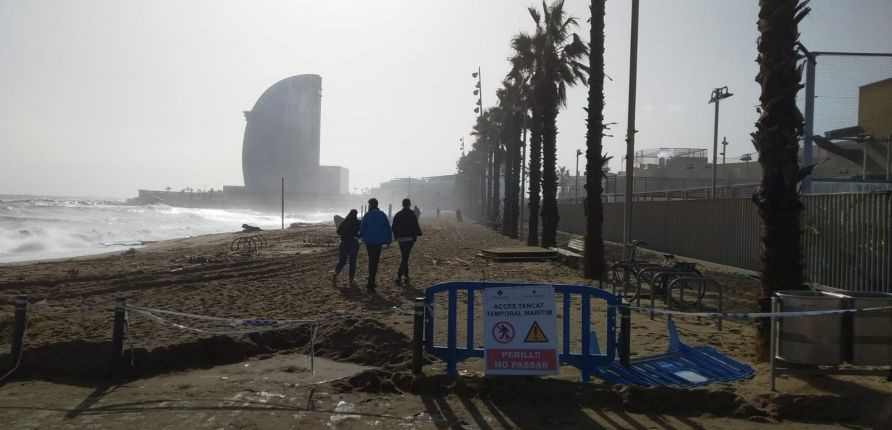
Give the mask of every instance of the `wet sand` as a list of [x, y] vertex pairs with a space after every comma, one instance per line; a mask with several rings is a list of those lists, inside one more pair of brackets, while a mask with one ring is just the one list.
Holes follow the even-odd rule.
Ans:
[[[782, 425], [795, 428], [849, 424], [872, 427], [892, 420], [892, 385], [882, 377], [782, 376], [776, 394], [768, 391], [767, 364], [755, 363], [753, 326], [749, 322], [727, 321], [719, 332], [710, 320], [676, 319], [682, 340], [689, 345], [708, 345], [757, 369], [754, 379], [696, 389], [639, 389], [617, 386], [597, 380], [581, 385], [577, 369], [565, 365], [555, 378], [483, 378], [481, 360], [473, 359], [460, 364], [461, 379], [445, 378], [443, 363], [432, 362], [425, 367], [425, 377], [417, 378], [410, 374], [411, 303], [428, 285], [451, 280], [494, 280], [586, 284], [579, 271], [554, 262], [493, 263], [474, 256], [480, 249], [521, 244], [474, 224], [422, 217], [423, 236], [412, 255], [412, 288], [393, 284], [400, 256], [396, 245], [383, 251], [376, 294], [332, 286], [331, 275], [336, 258], [334, 226], [263, 232], [270, 243], [256, 257], [231, 255], [230, 243], [241, 234], [221, 234], [159, 242], [137, 250], [133, 256], [117, 254], [67, 260], [0, 266], [0, 351], [8, 352], [12, 328], [12, 298], [25, 294], [31, 303], [24, 361], [12, 381], [0, 388], [0, 420], [49, 427], [97, 425], [120, 429], [133, 420], [156, 427], [178, 427], [178, 416], [197, 427], [222, 427], [224, 422], [242, 428], [342, 427], [475, 428], [600, 428], [741, 428]], [[276, 389], [292, 380], [278, 372], [259, 389], [248, 383], [192, 384], [181, 390], [175, 384], [228, 366], [266, 360], [290, 360], [298, 368], [309, 348], [310, 326], [240, 336], [209, 336], [187, 331], [131, 313], [125, 353], [132, 362], [117, 378], [103, 377], [111, 350], [112, 302], [119, 296], [132, 305], [226, 318], [291, 319], [335, 318], [319, 325], [314, 350], [319, 357], [372, 368], [341, 381], [318, 384], [312, 401]], [[732, 269], [700, 264], [704, 273], [719, 280], [726, 288], [726, 310], [754, 310], [758, 282]], [[632, 320], [632, 351], [637, 357], [658, 354], [667, 348], [666, 320], [635, 313]], [[211, 331], [243, 330], [213, 322], [170, 317], [169, 321]], [[358, 282], [364, 286], [365, 251], [360, 251]], [[263, 403], [251, 396], [258, 391], [276, 394]], [[210, 403], [187, 403], [190, 398], [214, 398]], [[613, 259], [620, 249], [607, 248]]]

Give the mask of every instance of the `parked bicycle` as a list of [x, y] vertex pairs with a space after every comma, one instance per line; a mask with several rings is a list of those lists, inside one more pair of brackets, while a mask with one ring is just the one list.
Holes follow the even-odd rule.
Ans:
[[[636, 301], [640, 298], [641, 282], [647, 282], [651, 287], [651, 294], [665, 294], [665, 288], [672, 279], [679, 276], [696, 276], [701, 278], [702, 274], [695, 268], [695, 263], [677, 262], [673, 254], [663, 254], [663, 263], [653, 263], [637, 259], [637, 246], [648, 246], [645, 242], [634, 240], [626, 245], [630, 248], [630, 258], [618, 260], [609, 268], [614, 292], [621, 287], [625, 291], [632, 290], [633, 275], [635, 284], [634, 293], [631, 298]], [[698, 298], [702, 300], [703, 292]]]

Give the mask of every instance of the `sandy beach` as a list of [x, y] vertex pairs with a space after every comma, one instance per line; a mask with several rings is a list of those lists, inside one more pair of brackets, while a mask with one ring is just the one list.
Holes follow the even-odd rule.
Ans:
[[[545, 378], [484, 378], [481, 360], [473, 359], [459, 364], [460, 378], [446, 378], [444, 363], [430, 359], [421, 378], [411, 375], [412, 302], [429, 285], [452, 280], [495, 280], [589, 285], [579, 270], [554, 262], [492, 262], [475, 256], [481, 248], [516, 246], [521, 244], [473, 223], [458, 223], [444, 215], [441, 219], [422, 218], [423, 236], [412, 255], [412, 287], [394, 284], [400, 254], [396, 246], [383, 250], [377, 293], [332, 286], [331, 277], [336, 257], [334, 226], [321, 225], [292, 230], [262, 232], [269, 243], [255, 257], [231, 254], [230, 245], [241, 233], [218, 234], [152, 243], [129, 254], [116, 253], [72, 259], [0, 266], [0, 361], [9, 363], [14, 297], [24, 294], [31, 303], [25, 353], [16, 375], [0, 387], [0, 422], [13, 424], [8, 428], [128, 427], [245, 428], [745, 428], [760, 427], [811, 428], [851, 426], [879, 429], [892, 419], [892, 386], [881, 376], [782, 376], [776, 393], [768, 390], [768, 365], [755, 362], [753, 325], [748, 321], [726, 321], [719, 332], [712, 321], [676, 318], [680, 336], [687, 345], [708, 345], [757, 369], [753, 379], [695, 389], [638, 389], [595, 380], [580, 384], [578, 370], [565, 365], [558, 376]], [[131, 314], [124, 354], [132, 361], [115, 377], [104, 376], [111, 352], [112, 309], [115, 298], [124, 298], [129, 305], [223, 318], [290, 319], [321, 319], [314, 345], [316, 375], [309, 373], [310, 325], [246, 335], [210, 336]], [[757, 281], [734, 269], [701, 264], [697, 267], [726, 287], [725, 310], [756, 310]], [[632, 357], [660, 354], [667, 347], [666, 318], [632, 315]], [[208, 331], [242, 330], [213, 322], [170, 316], [166, 321]], [[366, 254], [361, 250], [357, 279], [364, 285]], [[619, 257], [620, 249], [608, 246], [609, 260]], [[599, 309], [592, 311], [596, 328]]]

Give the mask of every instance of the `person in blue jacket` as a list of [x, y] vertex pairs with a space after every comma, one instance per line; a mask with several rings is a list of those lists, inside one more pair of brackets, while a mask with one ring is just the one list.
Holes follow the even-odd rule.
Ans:
[[386, 214], [378, 208], [378, 202], [376, 198], [372, 198], [368, 200], [368, 210], [364, 215], [360, 224], [360, 235], [366, 246], [369, 261], [368, 264], [368, 279], [366, 287], [369, 292], [374, 292], [377, 287], [375, 281], [382, 247], [387, 246], [391, 243], [392, 232], [389, 220]]

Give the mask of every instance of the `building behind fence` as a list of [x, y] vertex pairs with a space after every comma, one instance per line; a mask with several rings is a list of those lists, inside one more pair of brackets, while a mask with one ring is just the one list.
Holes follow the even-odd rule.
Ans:
[[[807, 281], [841, 289], [861, 291], [892, 292], [892, 192], [802, 195], [805, 210], [802, 217], [805, 275]], [[749, 198], [732, 199], [645, 201], [634, 203], [632, 238], [647, 242], [650, 249], [753, 271], [759, 271], [762, 223], [755, 206]], [[623, 203], [605, 203], [604, 239], [608, 241], [623, 242]], [[560, 207], [560, 230], [579, 235], [584, 233], [585, 222], [582, 204], [567, 204]]]

